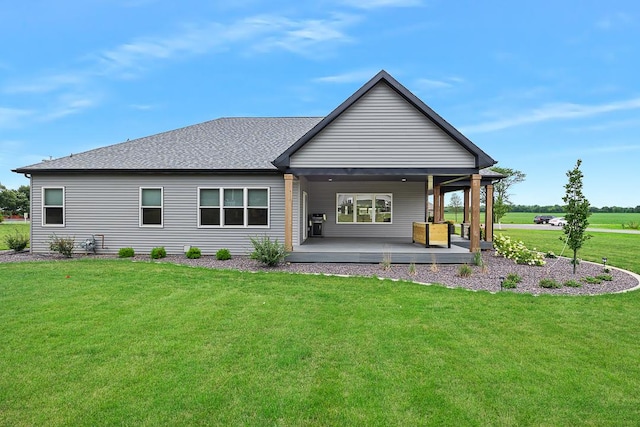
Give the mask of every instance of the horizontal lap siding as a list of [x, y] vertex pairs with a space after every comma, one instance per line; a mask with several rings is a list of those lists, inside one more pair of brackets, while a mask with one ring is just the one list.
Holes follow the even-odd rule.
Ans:
[[475, 167], [475, 158], [465, 149], [425, 116], [384, 83], [380, 83], [292, 156], [291, 167], [322, 167], [351, 168], [355, 167], [370, 168], [376, 167], [385, 168], [460, 168]]
[[[169, 253], [182, 253], [185, 245], [197, 246], [206, 254], [212, 254], [221, 248], [227, 248], [234, 254], [247, 254], [251, 248], [249, 237], [267, 235], [282, 242], [284, 238], [284, 182], [281, 176], [243, 176], [239, 177], [175, 176], [168, 175], [150, 176], [109, 176], [105, 175], [71, 176], [41, 176], [33, 176], [32, 249], [37, 252], [47, 252], [49, 237], [54, 233], [59, 236], [74, 236], [77, 244], [93, 234], [104, 234], [107, 249], [98, 251], [104, 253], [116, 253], [121, 247], [133, 247], [138, 254], [149, 253], [153, 247], [164, 246]], [[270, 187], [270, 228], [197, 228], [197, 191], [198, 187]], [[164, 187], [164, 228], [139, 227], [139, 187]], [[65, 186], [65, 227], [42, 227], [41, 195], [43, 186], [54, 187]]]
[[[327, 219], [324, 225], [323, 234], [328, 237], [402, 237], [411, 238], [412, 232], [412, 221], [425, 221], [425, 183], [405, 182], [309, 182], [309, 207], [310, 213], [326, 213]], [[337, 204], [336, 193], [389, 193], [393, 194], [392, 205], [392, 224], [336, 224]]]

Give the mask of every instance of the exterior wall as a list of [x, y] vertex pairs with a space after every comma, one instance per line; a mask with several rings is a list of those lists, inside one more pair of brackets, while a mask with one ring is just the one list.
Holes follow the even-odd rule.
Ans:
[[[324, 225], [323, 235], [329, 237], [399, 237], [411, 239], [412, 233], [412, 221], [425, 221], [425, 193], [426, 185], [422, 182], [387, 182], [309, 182], [309, 213], [326, 213], [327, 219]], [[337, 206], [336, 193], [392, 193], [392, 224], [336, 224]]]
[[[153, 247], [164, 245], [168, 253], [183, 254], [185, 245], [198, 246], [204, 254], [214, 254], [219, 248], [226, 248], [236, 255], [247, 255], [252, 248], [248, 237], [267, 235], [284, 242], [284, 179], [280, 175], [218, 176], [195, 175], [189, 176], [159, 175], [70, 175], [66, 176], [34, 175], [32, 179], [32, 234], [31, 247], [34, 252], [49, 252], [48, 241], [52, 233], [61, 236], [74, 236], [77, 244], [94, 234], [104, 234], [106, 250], [98, 248], [98, 253], [116, 253], [121, 247], [133, 247], [137, 254], [148, 254]], [[198, 187], [270, 187], [270, 228], [198, 228]], [[164, 187], [163, 228], [139, 227], [139, 187]], [[42, 186], [65, 188], [65, 227], [42, 226]]]
[[291, 157], [291, 168], [329, 167], [336, 168], [463, 168], [475, 167], [475, 158], [465, 149], [420, 112], [384, 83], [379, 83], [315, 137]]

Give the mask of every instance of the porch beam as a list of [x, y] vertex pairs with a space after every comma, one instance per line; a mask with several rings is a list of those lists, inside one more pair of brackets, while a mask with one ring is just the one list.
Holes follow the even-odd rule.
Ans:
[[492, 242], [493, 238], [493, 228], [494, 226], [493, 219], [494, 189], [492, 184], [486, 186], [486, 201], [485, 224], [485, 242]]
[[473, 174], [471, 177], [471, 215], [470, 238], [470, 252], [479, 252], [481, 248], [480, 247], [480, 190], [481, 174]]
[[292, 242], [293, 234], [293, 184], [294, 174], [284, 174], [285, 188], [285, 208], [284, 241], [285, 251], [293, 251], [293, 240]]

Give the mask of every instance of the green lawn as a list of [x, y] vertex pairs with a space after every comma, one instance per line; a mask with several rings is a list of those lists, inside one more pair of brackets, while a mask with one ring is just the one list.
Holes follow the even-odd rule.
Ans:
[[24, 234], [28, 236], [29, 235], [30, 225], [29, 223], [13, 223], [2, 222], [0, 225], [0, 250], [5, 250], [9, 249], [6, 244], [5, 239], [6, 236], [17, 231]]
[[[592, 213], [588, 219], [591, 228], [622, 229], [622, 224], [627, 224], [631, 222], [640, 223], [640, 213]], [[502, 218], [501, 223], [506, 224], [533, 224], [533, 218], [541, 213], [509, 212]], [[449, 220], [455, 220], [455, 215], [452, 213], [446, 213], [445, 218]], [[561, 212], [546, 214], [561, 217], [565, 214]], [[462, 214], [458, 212], [458, 222], [462, 222]], [[484, 213], [481, 213], [481, 221], [484, 222]]]
[[[637, 255], [640, 251], [640, 234], [625, 234], [601, 232], [587, 232], [591, 237], [578, 252], [578, 257], [585, 260], [600, 263], [603, 257], [607, 258], [609, 264], [618, 267], [640, 274], [640, 259]], [[564, 236], [561, 229], [553, 230], [495, 229], [496, 234], [501, 233], [523, 241], [529, 249], [535, 249], [543, 252], [552, 251], [557, 255], [563, 254], [564, 256], [571, 257], [572, 253], [571, 249], [565, 247], [563, 241], [559, 239]]]
[[640, 415], [640, 330], [640, 293], [586, 297], [531, 296], [506, 292], [493, 294], [363, 278], [344, 278], [271, 273], [244, 273], [119, 260], [81, 260], [0, 265], [0, 425], [280, 425], [284, 426], [371, 425], [636, 425]]

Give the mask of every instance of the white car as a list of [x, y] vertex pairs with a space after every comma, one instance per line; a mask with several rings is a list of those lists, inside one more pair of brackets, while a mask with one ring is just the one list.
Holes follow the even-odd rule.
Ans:
[[565, 221], [564, 217], [557, 217], [550, 220], [549, 220], [548, 224], [554, 226], [559, 226], [561, 227], [567, 224], [566, 219]]

